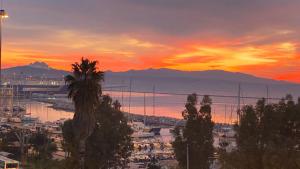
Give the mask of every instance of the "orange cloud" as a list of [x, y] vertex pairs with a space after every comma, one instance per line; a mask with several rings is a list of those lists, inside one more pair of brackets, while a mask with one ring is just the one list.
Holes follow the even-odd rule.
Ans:
[[[187, 70], [195, 70], [210, 69], [212, 68], [217, 69], [221, 69], [231, 71], [239, 71], [239, 67], [255, 65], [261, 65], [259, 66], [270, 65], [276, 65], [281, 62], [281, 60], [291, 59], [295, 59], [296, 53], [296, 45], [288, 42], [279, 43], [264, 45], [240, 45], [236, 46], [226, 45], [213, 46], [205, 45], [190, 45], [194, 47], [191, 49], [189, 48], [184, 52], [174, 55], [165, 61], [168, 63], [173, 63], [173, 66], [170, 66], [170, 68], [180, 69]], [[191, 62], [189, 63], [185, 62], [188, 60]]]

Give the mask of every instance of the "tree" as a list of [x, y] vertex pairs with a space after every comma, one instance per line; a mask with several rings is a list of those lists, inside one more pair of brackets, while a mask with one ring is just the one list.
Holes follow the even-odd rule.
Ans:
[[[1, 132], [0, 137], [1, 138], [0, 145], [0, 150], [3, 151], [8, 152], [12, 154], [12, 158], [19, 160], [22, 160], [26, 151], [27, 150], [27, 146], [21, 146], [24, 145], [18, 138], [16, 133], [20, 131], [16, 128], [12, 128], [11, 130], [8, 130], [8, 132]], [[16, 146], [15, 142], [16, 143], [19, 143], [20, 146]]]
[[300, 127], [300, 107], [299, 103], [295, 104], [292, 97], [289, 95], [276, 104], [266, 104], [266, 100], [262, 99], [258, 101], [255, 107], [248, 105], [243, 107], [240, 124], [236, 125], [237, 141], [237, 149], [231, 152], [221, 151], [221, 164], [224, 169], [233, 169], [237, 168], [242, 169], [257, 169], [255, 168], [264, 169], [279, 169], [300, 168], [300, 155], [299, 151]]
[[[86, 162], [86, 168], [91, 169], [97, 168], [101, 169], [114, 168], [125, 168], [128, 162], [128, 158], [131, 154], [133, 147], [131, 139], [131, 135], [133, 131], [127, 123], [127, 120], [124, 115], [120, 110], [119, 105], [117, 101], [113, 102], [109, 96], [103, 96], [100, 104], [96, 110], [96, 126], [93, 132], [87, 141], [87, 151], [85, 160]], [[65, 141], [64, 147], [70, 151], [69, 163], [76, 165], [74, 158], [76, 155], [76, 151], [73, 151], [77, 144], [73, 142], [72, 125], [72, 121], [65, 121], [63, 128], [64, 143]]]
[[66, 83], [68, 87], [69, 92], [68, 97], [72, 99], [75, 105], [75, 113], [73, 119], [73, 125], [75, 140], [79, 143], [77, 148], [78, 154], [79, 168], [82, 169], [84, 168], [84, 160], [86, 149], [86, 142], [88, 138], [93, 132], [96, 122], [95, 114], [95, 110], [99, 104], [99, 98], [102, 92], [100, 83], [104, 80], [104, 72], [98, 71], [96, 66], [97, 62], [82, 58], [81, 63], [72, 64], [72, 69], [73, 71], [71, 75], [67, 75], [65, 78]]
[[74, 137], [75, 139], [73, 128], [73, 122], [72, 120], [69, 120], [65, 121], [62, 127], [62, 131], [63, 137], [62, 146], [64, 150], [66, 153], [66, 158], [70, 157], [71, 155], [75, 156], [76, 154], [76, 142], [74, 142]]
[[52, 153], [56, 151], [57, 149], [57, 147], [55, 143], [50, 139], [45, 131], [40, 131], [36, 133], [35, 133], [30, 137], [29, 141], [31, 144], [35, 152], [35, 157], [38, 159], [51, 159], [52, 157]]
[[65, 161], [63, 160], [58, 161], [60, 160], [45, 159], [33, 159], [31, 160], [30, 161], [30, 165], [23, 166], [23, 168], [30, 169], [68, 169], [66, 165], [65, 166]]
[[151, 160], [147, 167], [147, 169], [161, 169], [162, 167], [158, 164], [158, 160], [154, 157], [152, 158], [151, 159]]
[[188, 151], [189, 159], [189, 164], [190, 169], [209, 169], [212, 162], [211, 158], [214, 150], [213, 145], [213, 137], [212, 133], [214, 125], [211, 119], [211, 107], [212, 101], [209, 96], [204, 96], [201, 102], [201, 106], [199, 112], [196, 106], [198, 101], [197, 94], [192, 94], [187, 97], [186, 109], [181, 113], [186, 121], [185, 127], [181, 130], [179, 127], [175, 127], [173, 134], [175, 138], [174, 142], [172, 143], [174, 150], [176, 158], [182, 168], [185, 168], [187, 164], [187, 147], [189, 147]]

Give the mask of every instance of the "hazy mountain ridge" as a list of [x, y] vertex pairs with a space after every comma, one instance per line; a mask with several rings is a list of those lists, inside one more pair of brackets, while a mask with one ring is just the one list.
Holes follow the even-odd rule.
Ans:
[[[216, 70], [194, 71], [183, 71], [165, 68], [155, 69], [149, 68], [151, 69], [137, 70], [132, 70], [121, 72], [105, 71], [105, 77], [110, 78], [114, 77], [115, 78], [119, 77], [122, 78], [133, 78], [131, 79], [140, 78], [161, 78], [162, 81], [167, 78], [174, 79], [183, 79], [204, 80], [208, 80], [227, 81], [231, 82], [233, 81], [243, 83], [266, 84], [264, 85], [271, 84], [291, 84], [300, 85], [292, 82], [282, 81], [271, 79], [259, 77], [253, 75], [237, 72], [230, 72], [222, 70]], [[41, 77], [43, 76], [47, 78], [62, 78], [66, 75], [70, 73], [70, 72], [63, 70], [56, 69], [49, 67], [47, 63], [41, 62], [35, 62], [28, 65], [12, 67], [8, 68], [2, 70], [3, 75], [8, 76], [13, 76], [20, 75], [36, 77]]]
[[29, 63], [28, 67], [38, 68], [43, 69], [51, 69], [48, 64], [47, 64], [44, 62], [35, 62], [30, 64]]
[[37, 77], [42, 78], [40, 77], [51, 78], [62, 78], [70, 72], [67, 71], [50, 68], [46, 63], [42, 62], [35, 62], [28, 65], [13, 67], [5, 69], [2, 70], [3, 75], [6, 77], [16, 77], [20, 78], [25, 77]]
[[[157, 92], [188, 93], [197, 92], [195, 93], [210, 94], [216, 94], [237, 95], [238, 84], [242, 84], [243, 96], [251, 96], [266, 97], [266, 88], [268, 85], [271, 96], [281, 97], [289, 93], [293, 94], [298, 97], [300, 94], [300, 84], [257, 77], [252, 75], [236, 72], [229, 72], [221, 70], [195, 71], [183, 71], [161, 68], [163, 69], [128, 70], [130, 71], [119, 72], [105, 71], [105, 77], [104, 86], [116, 86], [121, 85], [126, 86], [126, 90], [128, 90], [131, 82], [133, 92], [134, 91], [152, 91], [154, 86], [156, 91]], [[23, 78], [29, 76], [33, 77], [54, 78], [60, 78], [62, 81], [64, 76], [71, 73], [67, 71], [54, 69], [43, 63], [39, 62], [33, 64], [5, 69], [3, 71], [4, 76], [12, 78], [17, 77]]]
[[265, 78], [258, 77], [248, 74], [237, 72], [230, 72], [222, 70], [217, 70], [195, 71], [184, 71], [169, 69], [162, 68], [160, 69], [155, 69], [135, 70], [131, 70], [123, 72], [116, 72], [108, 71], [106, 72], [106, 76], [117, 76], [131, 78], [146, 78], [144, 77], [153, 78], [187, 78], [201, 80], [214, 80], [233, 81], [243, 83], [249, 83], [272, 84], [283, 84], [281, 83], [288, 84], [288, 83], [292, 84], [292, 82], [282, 81]]

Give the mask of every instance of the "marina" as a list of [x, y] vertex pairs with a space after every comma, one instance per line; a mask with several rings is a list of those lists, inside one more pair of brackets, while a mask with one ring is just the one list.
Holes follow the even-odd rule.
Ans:
[[[152, 93], [132, 92], [104, 91], [103, 95], [110, 95], [112, 99], [121, 101], [121, 109], [128, 120], [128, 124], [134, 131], [131, 136], [133, 145], [133, 150], [129, 159], [130, 163], [128, 164], [131, 169], [140, 168], [147, 168], [147, 166], [153, 159], [158, 160], [159, 163], [169, 167], [178, 165], [175, 156], [172, 144], [174, 139], [172, 133], [175, 126], [184, 127], [185, 123], [181, 113], [184, 108], [186, 97], [185, 95], [176, 95], [160, 93], [156, 94]], [[66, 94], [59, 91], [63, 87], [49, 88], [42, 87], [38, 89], [30, 87], [20, 92], [19, 87], [15, 88], [12, 87], [7, 89], [17, 93], [0, 98], [6, 105], [1, 107], [1, 116], [0, 118], [1, 132], [6, 132], [15, 128], [28, 133], [36, 133], [40, 131], [44, 131], [49, 134], [49, 138], [57, 145], [57, 151], [53, 153], [53, 159], [61, 160], [65, 159], [67, 155], [63, 147], [63, 137], [62, 126], [66, 120], [74, 118], [74, 106], [71, 99], [67, 98]], [[230, 98], [225, 99], [225, 104], [217, 102], [212, 105], [212, 120], [216, 122], [213, 132], [213, 146], [217, 149], [225, 149], [228, 153], [236, 149], [235, 133], [232, 125], [236, 122], [236, 110], [239, 106], [235, 104], [236, 98]], [[218, 166], [218, 155], [215, 151], [214, 158], [214, 164]], [[211, 96], [217, 99], [223, 96]]]
[[[10, 111], [2, 111], [0, 124], [1, 128], [1, 132], [6, 132], [11, 129], [16, 127], [33, 133], [41, 130], [46, 131], [49, 133], [50, 138], [54, 140], [58, 147], [58, 151], [54, 153], [54, 159], [65, 159], [65, 154], [62, 145], [63, 140], [61, 127], [66, 120], [73, 118], [73, 114], [72, 109], [67, 107], [61, 107], [72, 102], [68, 101], [62, 102], [62, 98], [44, 98], [38, 97], [31, 99], [16, 99]], [[151, 116], [147, 116], [136, 114], [127, 114], [126, 116], [130, 119], [129, 124], [134, 132], [132, 135], [134, 149], [130, 158], [131, 163], [128, 164], [133, 168], [146, 168], [146, 166], [154, 157], [162, 163], [166, 161], [170, 164], [176, 163], [175, 157], [171, 143], [173, 141], [172, 130], [175, 125], [184, 125], [184, 121], [174, 118]], [[236, 146], [234, 138], [233, 127], [218, 125], [214, 131], [214, 145], [216, 148], [223, 144], [226, 144], [226, 148], [229, 152]], [[60, 106], [56, 105], [60, 102]], [[14, 105], [20, 105], [18, 107]]]
[[[55, 141], [58, 151], [54, 153], [54, 159], [65, 159], [65, 154], [62, 145], [63, 140], [62, 135], [62, 124], [67, 120], [73, 118], [73, 112], [60, 109], [54, 108], [52, 103], [46, 102], [42, 102], [35, 99], [17, 99], [12, 105], [22, 105], [22, 107], [9, 109], [9, 110], [2, 109], [1, 113], [0, 122], [1, 129], [0, 132], [7, 132], [13, 129], [17, 128], [27, 133], [35, 133], [39, 131], [46, 131], [51, 139]], [[132, 115], [131, 118], [137, 121], [130, 121], [129, 124], [134, 131], [132, 136], [134, 149], [130, 158], [131, 162], [135, 164], [142, 163], [147, 164], [154, 155], [161, 160], [174, 160], [174, 156], [170, 142], [172, 140], [172, 136], [170, 132], [171, 123], [162, 128], [159, 126], [146, 126], [144, 123], [144, 117], [136, 116]]]

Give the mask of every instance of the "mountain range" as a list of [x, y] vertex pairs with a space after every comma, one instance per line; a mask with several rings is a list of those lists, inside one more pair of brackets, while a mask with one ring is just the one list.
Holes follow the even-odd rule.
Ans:
[[4, 77], [11, 78], [24, 78], [28, 77], [45, 78], [62, 78], [69, 73], [69, 72], [62, 70], [55, 69], [48, 66], [46, 63], [42, 62], [35, 62], [28, 65], [13, 67], [1, 70]]
[[[290, 93], [297, 97], [300, 96], [300, 84], [285, 81], [281, 81], [258, 77], [252, 75], [236, 72], [229, 72], [221, 70], [193, 71], [182, 71], [162, 68], [162, 69], [131, 70], [123, 72], [119, 72], [105, 71], [105, 79], [104, 86], [126, 86], [127, 91], [131, 85], [132, 91], [145, 91], [152, 92], [155, 85], [155, 90], [156, 92], [189, 93], [194, 92], [205, 94], [217, 94], [236, 95], [240, 83], [241, 88], [244, 95], [249, 96], [266, 97], [267, 86], [271, 96], [276, 97], [281, 97], [286, 94]], [[21, 78], [30, 77], [37, 77], [63, 79], [63, 77], [69, 73], [68, 71], [53, 69], [43, 62], [36, 62], [28, 65], [8, 68], [3, 70], [3, 76], [12, 78], [13, 77]]]

